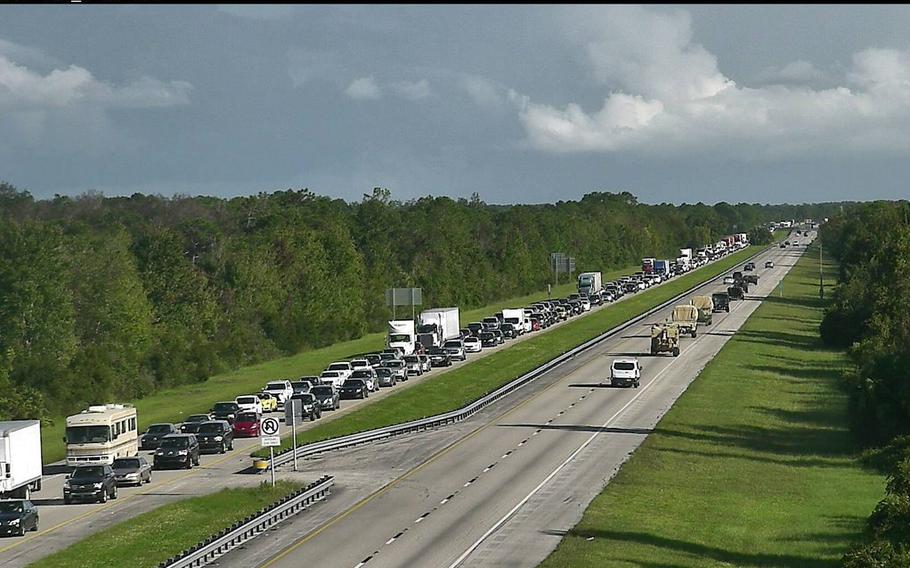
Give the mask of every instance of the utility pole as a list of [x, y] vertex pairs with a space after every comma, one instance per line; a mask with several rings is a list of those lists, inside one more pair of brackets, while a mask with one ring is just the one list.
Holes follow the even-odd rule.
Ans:
[[820, 240], [819, 245], [819, 296], [821, 300], [824, 300], [824, 292], [823, 273], [823, 269], [822, 244]]

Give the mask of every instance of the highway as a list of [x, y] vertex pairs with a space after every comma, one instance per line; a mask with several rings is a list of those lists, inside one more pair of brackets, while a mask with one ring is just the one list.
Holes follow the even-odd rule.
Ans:
[[[302, 473], [336, 475], [337, 492], [327, 501], [218, 560], [218, 566], [292, 568], [317, 559], [321, 566], [361, 568], [414, 566], [452, 568], [456, 566], [533, 567], [543, 560], [581, 516], [584, 510], [687, 387], [783, 277], [804, 249], [774, 247], [755, 258], [760, 284], [751, 288], [744, 301], [731, 302], [731, 313], [715, 313], [712, 327], [701, 326], [697, 338], [682, 337], [680, 357], [649, 356], [649, 323], [669, 317], [670, 307], [548, 373], [533, 384], [459, 424], [353, 449], [321, 455], [301, 462]], [[639, 356], [644, 369], [640, 389], [621, 389], [601, 385], [613, 356]], [[703, 287], [699, 294], [725, 289], [719, 279]], [[774, 260], [775, 268], [763, 269], [765, 260]]]
[[[235, 439], [233, 451], [223, 455], [201, 455], [201, 466], [188, 470], [154, 471], [152, 483], [138, 487], [119, 487], [119, 498], [102, 505], [87, 503], [64, 505], [62, 499], [62, 487], [67, 469], [60, 462], [45, 468], [42, 491], [32, 493], [32, 500], [39, 506], [40, 530], [24, 537], [0, 539], [0, 568], [20, 568], [44, 556], [64, 548], [93, 533], [169, 502], [192, 496], [207, 494], [223, 488], [256, 485], [265, 478], [250, 471], [249, 452], [258, 446], [258, 439]], [[484, 349], [481, 353], [469, 354], [467, 362], [457, 362], [450, 368], [437, 369], [391, 388], [384, 388], [364, 400], [344, 400], [340, 410], [324, 412], [322, 420], [300, 424], [297, 431], [303, 431], [328, 420], [336, 419], [359, 407], [429, 379], [451, 369], [497, 352], [514, 344], [537, 336], [585, 316], [577, 316], [540, 332], [528, 334], [497, 347]], [[295, 473], [282, 471], [282, 476], [291, 476], [306, 484], [322, 476], [318, 468]], [[381, 474], [369, 476], [364, 484], [355, 484], [357, 489], [341, 487], [339, 491], [354, 494], [366, 487], [373, 487], [379, 480], [392, 481]], [[446, 433], [436, 434], [427, 440], [431, 447], [437, 439], [458, 435], [460, 428], [451, 428]], [[587, 315], [613, 304], [605, 304], [594, 308]], [[281, 435], [287, 435], [291, 429], [282, 425]], [[151, 461], [152, 452], [143, 450], [143, 454]], [[377, 465], [384, 473], [392, 470], [383, 469], [380, 460]], [[413, 451], [415, 458], [425, 454]], [[632, 297], [627, 295], [616, 303]]]

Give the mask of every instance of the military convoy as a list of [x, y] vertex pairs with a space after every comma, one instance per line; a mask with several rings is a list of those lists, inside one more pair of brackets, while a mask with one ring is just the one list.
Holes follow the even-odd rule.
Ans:
[[712, 296], [705, 295], [703, 296], [696, 296], [690, 299], [690, 305], [696, 308], [698, 313], [697, 320], [699, 324], [711, 325], [713, 321], [714, 303]]
[[679, 342], [680, 332], [679, 324], [663, 322], [654, 324], [651, 326], [651, 355], [656, 355], [662, 353], [671, 353], [673, 357], [679, 356], [680, 352]]

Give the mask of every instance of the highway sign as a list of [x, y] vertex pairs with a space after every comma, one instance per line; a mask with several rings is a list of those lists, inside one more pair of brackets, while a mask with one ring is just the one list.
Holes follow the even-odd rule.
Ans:
[[261, 439], [261, 447], [269, 447], [280, 446], [281, 440], [279, 436], [261, 436], [260, 441]]
[[261, 432], [263, 437], [270, 436], [274, 436], [278, 434], [279, 428], [279, 422], [276, 418], [270, 417], [268, 418], [264, 418], [261, 423]]

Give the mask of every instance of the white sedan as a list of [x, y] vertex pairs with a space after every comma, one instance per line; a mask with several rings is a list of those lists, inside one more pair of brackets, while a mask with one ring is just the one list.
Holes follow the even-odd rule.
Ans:
[[482, 342], [478, 337], [472, 336], [464, 339], [463, 341], [464, 349], [466, 353], [474, 353], [482, 351]]
[[261, 399], [256, 395], [243, 395], [236, 397], [235, 402], [240, 408], [240, 412], [254, 412], [260, 415], [264, 414]]

